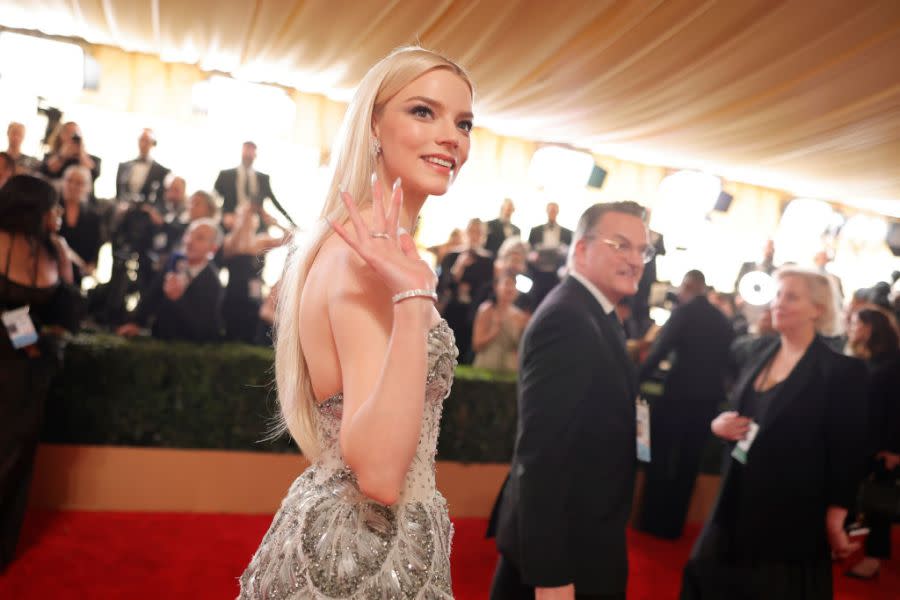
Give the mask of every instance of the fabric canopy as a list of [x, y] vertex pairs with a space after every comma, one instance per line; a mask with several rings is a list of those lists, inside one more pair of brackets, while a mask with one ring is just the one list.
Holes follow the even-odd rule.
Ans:
[[2, 0], [1, 26], [42, 31], [159, 55], [163, 60], [194, 64], [253, 80], [274, 82], [344, 100], [371, 64], [398, 45], [419, 42], [457, 59], [469, 69], [477, 86], [477, 123], [499, 134], [572, 144], [599, 153], [657, 165], [703, 169], [728, 178], [858, 205], [900, 218], [900, 1], [744, 0], [738, 2], [706, 0], [473, 0], [253, 0]]

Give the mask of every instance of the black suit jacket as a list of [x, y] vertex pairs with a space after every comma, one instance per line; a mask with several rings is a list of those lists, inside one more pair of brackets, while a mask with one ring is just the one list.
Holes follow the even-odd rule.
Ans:
[[874, 358], [867, 363], [870, 374], [870, 384], [869, 397], [871, 432], [870, 439], [872, 452], [876, 453], [884, 450], [894, 453], [900, 453], [900, 350], [896, 350]]
[[[858, 393], [868, 385], [865, 367], [861, 361], [834, 353], [817, 337], [772, 399], [744, 466], [729, 457], [723, 477], [722, 487], [713, 512], [694, 549], [695, 559], [711, 553], [734, 552], [743, 557], [771, 561], [828, 559], [828, 547], [825, 526], [826, 511], [829, 506], [854, 507], [858, 486], [866, 465], [867, 406]], [[730, 410], [741, 411], [744, 398], [759, 373], [780, 348], [780, 340], [776, 340], [761, 352], [739, 379], [733, 391]]]
[[[533, 227], [529, 234], [528, 242], [533, 248], [539, 245], [543, 242], [544, 232], [546, 224]], [[565, 227], [560, 226], [560, 244], [571, 245], [573, 232]]]
[[[237, 167], [220, 171], [214, 185], [215, 191], [223, 198], [222, 213], [226, 214], [235, 212], [238, 200], [237, 185]], [[257, 193], [254, 201], [260, 204], [268, 197], [274, 206], [288, 221], [291, 225], [295, 225], [290, 216], [276, 198], [271, 188], [269, 175], [256, 170], [257, 184]], [[261, 222], [260, 227], [264, 227]]]
[[[168, 168], [153, 160], [150, 166], [145, 181], [138, 193], [142, 196], [145, 201], [149, 201], [158, 208], [165, 209], [164, 196], [165, 191], [164, 182], [170, 172]], [[138, 159], [127, 161], [119, 164], [116, 179], [116, 197], [122, 200], [129, 190], [128, 186], [131, 170], [138, 161]]]
[[510, 474], [501, 491], [488, 534], [496, 530], [498, 550], [521, 571], [522, 582], [530, 586], [551, 587], [574, 583], [578, 594], [624, 594], [627, 580], [626, 524], [631, 508], [636, 462], [635, 400], [638, 383], [615, 324], [590, 292], [576, 279], [568, 278], [546, 297], [527, 327], [520, 346], [517, 436]]
[[[487, 222], [487, 237], [484, 248], [496, 256], [500, 247], [507, 237], [505, 234], [503, 221], [498, 218]], [[520, 228], [510, 223], [511, 233], [510, 237], [516, 236], [520, 236], [521, 232]]]
[[[731, 370], [730, 349], [734, 334], [731, 324], [719, 310], [710, 304], [705, 296], [698, 296], [675, 308], [654, 342], [649, 354], [640, 369], [640, 379], [647, 379], [662, 361], [674, 350], [675, 358], [665, 382], [665, 397], [688, 401], [693, 400], [723, 401], [725, 397], [725, 384]], [[708, 408], [716, 408], [714, 404]]]
[[164, 273], [160, 274], [140, 302], [137, 311], [136, 321], [143, 326], [153, 318], [152, 333], [154, 337], [166, 340], [182, 340], [200, 343], [217, 341], [220, 337], [222, 288], [217, 271], [210, 262], [190, 283], [181, 297], [176, 301], [170, 300], [163, 292]]

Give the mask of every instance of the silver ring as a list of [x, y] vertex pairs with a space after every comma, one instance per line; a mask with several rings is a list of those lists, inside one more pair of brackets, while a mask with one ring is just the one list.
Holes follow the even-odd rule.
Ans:
[[390, 235], [388, 233], [384, 232], [369, 232], [369, 234], [371, 238], [375, 238], [390, 239]]

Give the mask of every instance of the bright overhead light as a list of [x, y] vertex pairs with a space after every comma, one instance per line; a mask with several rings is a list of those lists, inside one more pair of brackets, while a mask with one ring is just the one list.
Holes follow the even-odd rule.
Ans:
[[594, 158], [588, 153], [558, 146], [545, 146], [537, 150], [532, 157], [528, 172], [528, 177], [536, 186], [546, 189], [583, 189], [586, 185], [594, 165]]

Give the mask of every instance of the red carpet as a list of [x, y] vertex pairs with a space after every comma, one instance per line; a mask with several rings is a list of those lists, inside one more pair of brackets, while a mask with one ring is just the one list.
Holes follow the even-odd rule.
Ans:
[[[38, 512], [27, 515], [19, 558], [0, 579], [0, 600], [124, 600], [233, 599], [237, 593], [237, 579], [269, 524], [271, 516], [136, 513]], [[629, 531], [631, 571], [629, 600], [661, 600], [677, 598], [681, 571], [697, 529], [680, 542], [665, 542]], [[485, 600], [496, 555], [492, 541], [483, 539], [484, 521], [480, 519], [457, 519], [452, 559], [454, 589], [457, 600]], [[851, 581], [836, 572], [836, 597], [842, 600], [897, 600], [900, 596], [900, 567], [897, 560], [884, 566], [880, 578], [874, 582]]]

